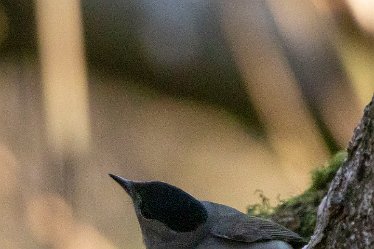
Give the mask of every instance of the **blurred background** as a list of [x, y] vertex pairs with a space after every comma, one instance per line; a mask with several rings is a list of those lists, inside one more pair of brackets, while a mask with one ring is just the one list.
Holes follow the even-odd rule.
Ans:
[[310, 170], [321, 165], [334, 153], [345, 148], [366, 104], [370, 101], [374, 88], [374, 0], [258, 0], [254, 1], [94, 0], [0, 0], [0, 247], [10, 249], [56, 248], [61, 249], [86, 249], [143, 248], [140, 233], [130, 199], [106, 174], [113, 173], [137, 180], [162, 180], [181, 187], [198, 198], [223, 203], [245, 212], [248, 205], [260, 201], [256, 190], [260, 190], [273, 202], [301, 193], [308, 186]]

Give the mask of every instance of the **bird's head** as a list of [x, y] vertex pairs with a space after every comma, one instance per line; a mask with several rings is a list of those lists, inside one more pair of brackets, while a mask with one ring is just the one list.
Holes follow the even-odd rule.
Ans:
[[190, 232], [195, 230], [207, 221], [208, 215], [207, 211], [202, 203], [184, 191], [176, 187], [166, 183], [157, 181], [143, 182], [132, 181], [115, 175], [109, 174], [128, 194], [132, 199], [138, 217], [147, 220], [156, 220], [160, 222], [170, 229], [176, 232]]

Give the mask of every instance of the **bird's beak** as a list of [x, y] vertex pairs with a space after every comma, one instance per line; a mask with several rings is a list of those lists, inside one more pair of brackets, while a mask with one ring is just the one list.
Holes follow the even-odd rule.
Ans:
[[122, 177], [116, 175], [110, 174], [108, 175], [119, 184], [130, 196], [131, 197], [133, 197], [133, 182]]

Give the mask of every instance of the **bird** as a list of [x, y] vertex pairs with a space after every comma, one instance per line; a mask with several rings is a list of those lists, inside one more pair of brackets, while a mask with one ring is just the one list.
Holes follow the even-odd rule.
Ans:
[[144, 243], [147, 249], [229, 249], [233, 248], [238, 249], [293, 249], [300, 248], [305, 242], [303, 238], [296, 233], [270, 220], [265, 219], [253, 216], [249, 216], [233, 208], [228, 206], [207, 201], [200, 201], [180, 188], [161, 181], [135, 181], [126, 179], [120, 176], [109, 174], [109, 176], [119, 184], [127, 193], [131, 197], [135, 211], [141, 230]]

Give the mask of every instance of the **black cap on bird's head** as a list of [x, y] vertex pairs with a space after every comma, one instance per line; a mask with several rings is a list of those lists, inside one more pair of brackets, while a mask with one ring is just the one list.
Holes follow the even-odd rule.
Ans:
[[157, 181], [141, 182], [132, 181], [115, 175], [109, 174], [118, 184], [122, 186], [132, 199], [135, 207], [139, 210], [142, 217], [149, 220], [157, 220], [173, 230], [179, 232], [188, 232], [193, 231], [196, 229], [206, 221], [208, 216], [207, 211], [202, 203], [184, 191], [176, 187], [166, 183]]

